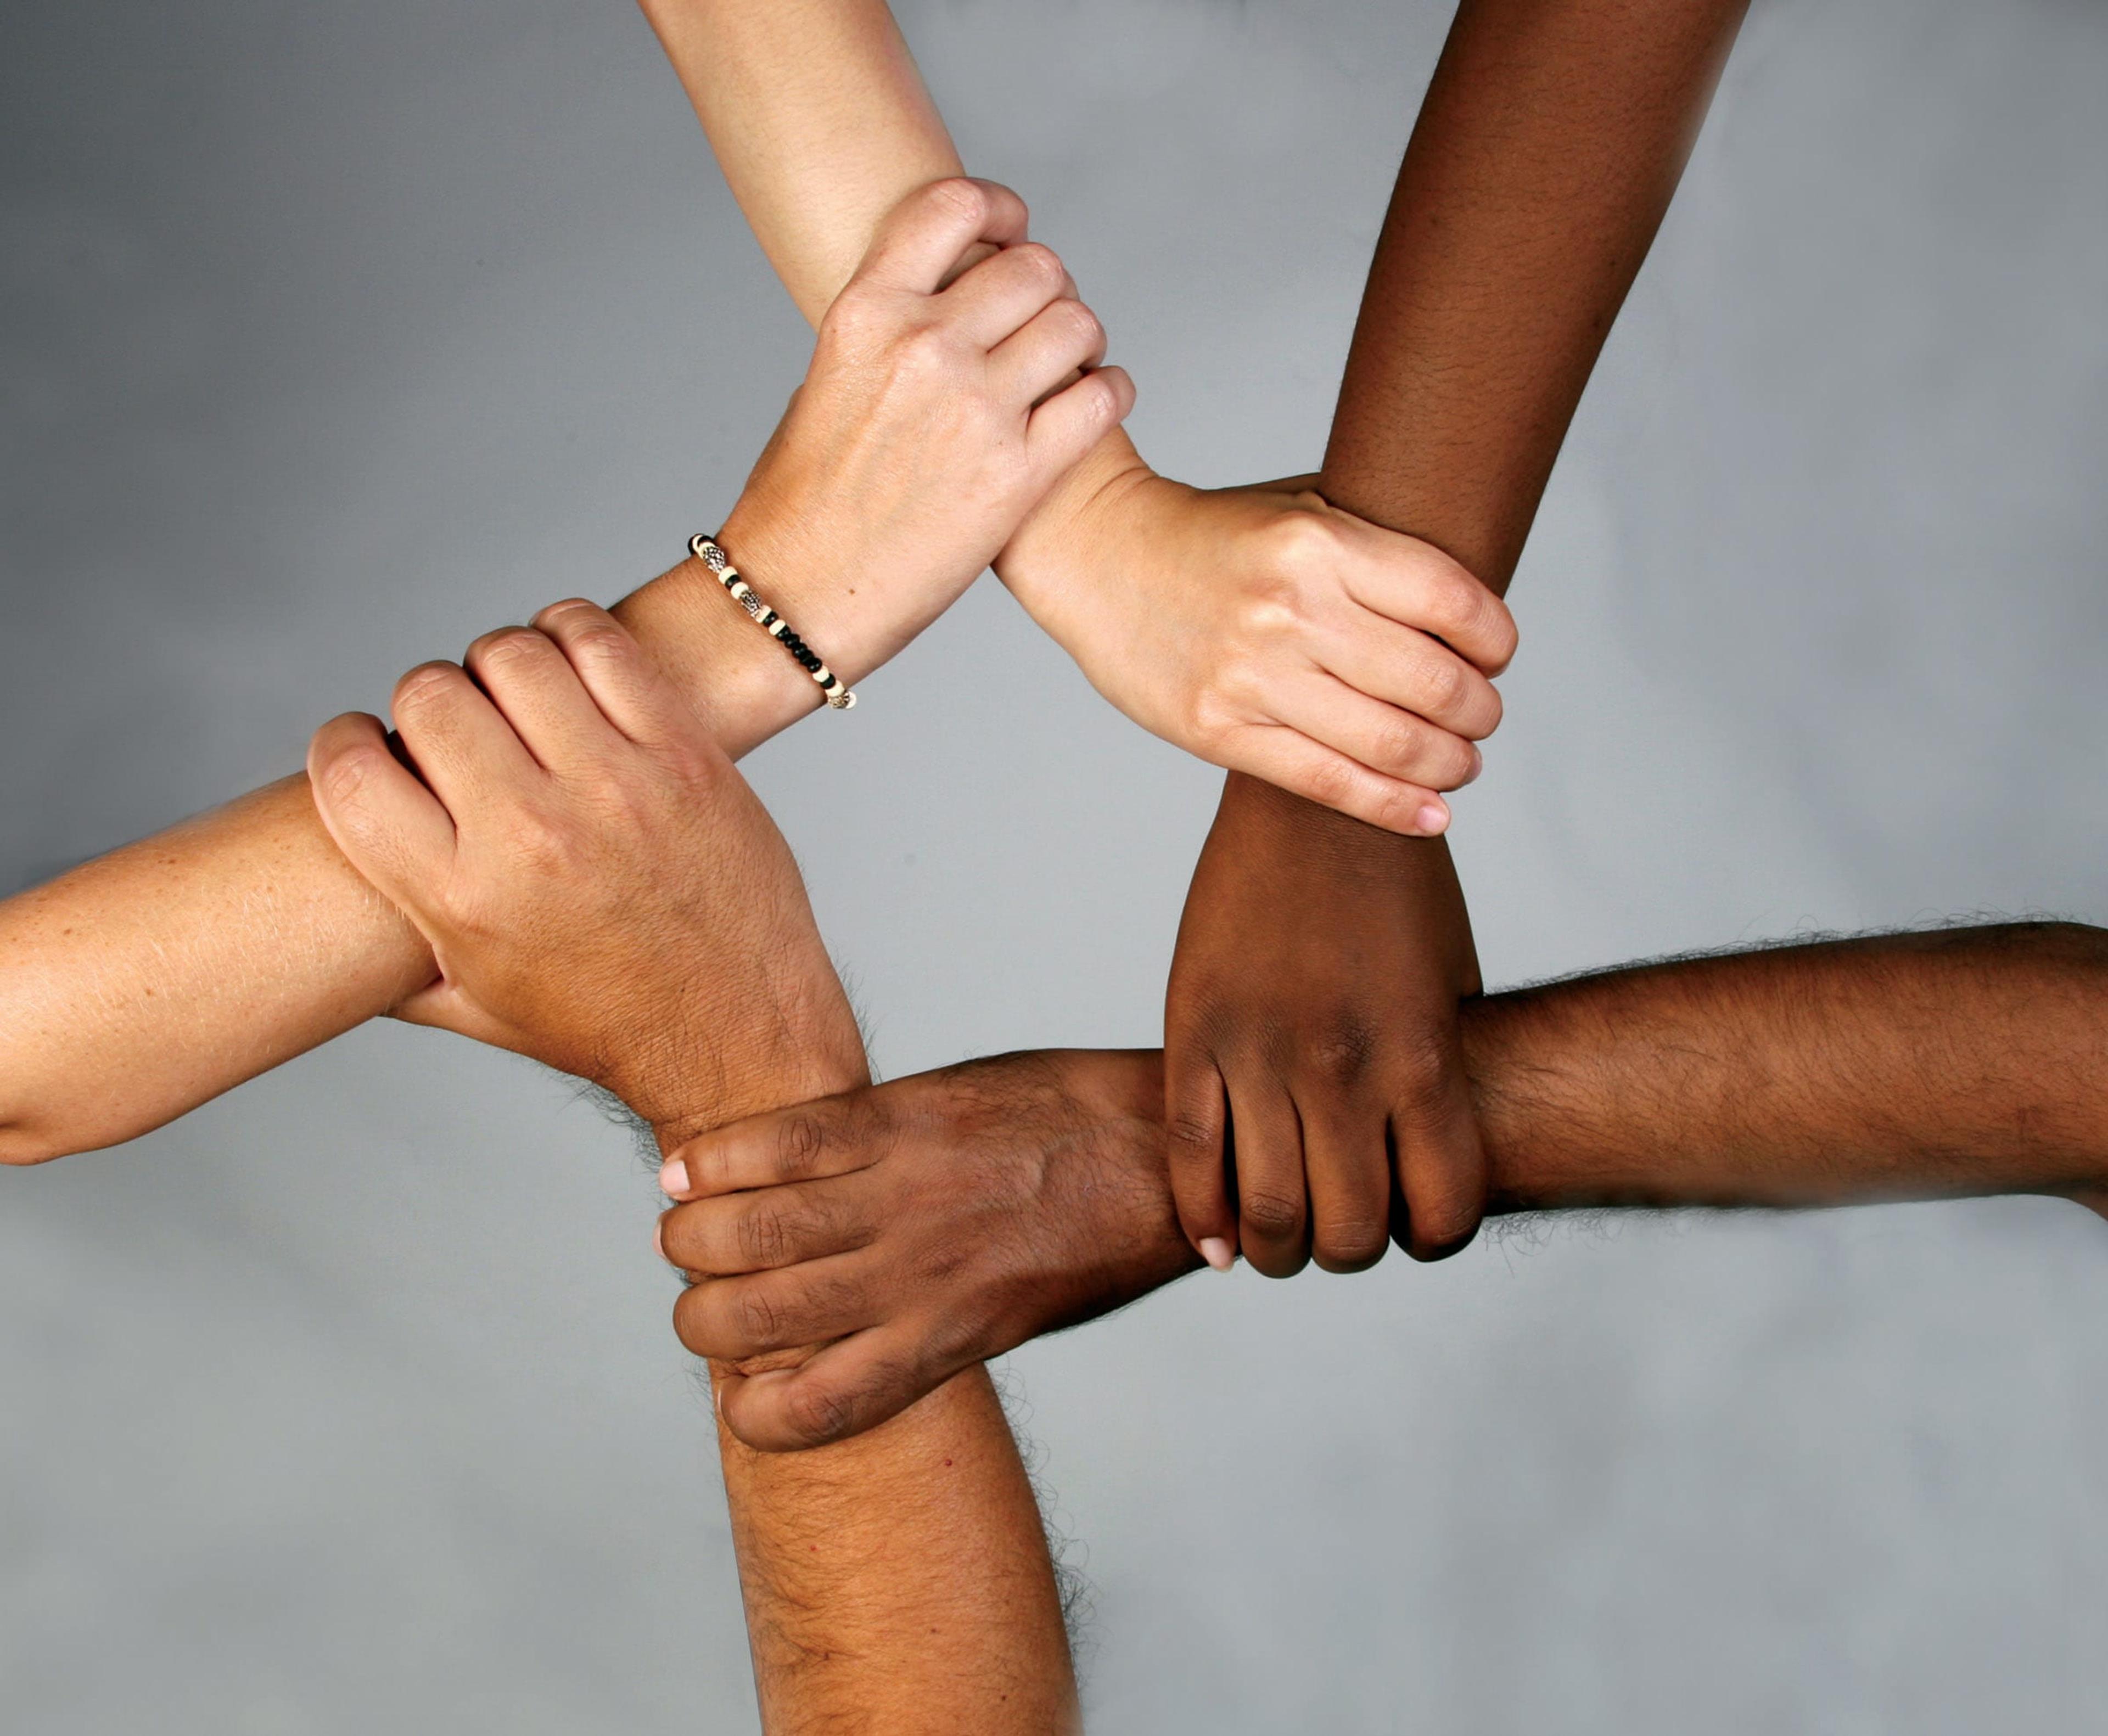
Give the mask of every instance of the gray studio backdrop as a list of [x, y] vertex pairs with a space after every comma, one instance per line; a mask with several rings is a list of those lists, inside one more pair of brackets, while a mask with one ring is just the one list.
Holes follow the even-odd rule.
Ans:
[[[646, 26], [620, 0], [377, 0], [354, 7], [13, 0], [0, 27], [5, 631], [0, 650], [0, 880], [17, 886], [293, 767], [322, 716], [383, 704], [395, 673], [562, 593], [621, 594], [721, 515], [802, 368], [806, 338], [747, 236]], [[1070, 1551], [1094, 1585], [1094, 1726], [1110, 1732], [2063, 1732], [2096, 1725], [2108, 1670], [2108, 1229], [2068, 1206], [2016, 1201], [1807, 1217], [1601, 1223], [1348, 1280], [1200, 1280], [1009, 1362]], [[1986, 909], [2106, 918], [2102, 443], [2108, 398], [2108, 12], [2076, 0], [1772, 0], [1754, 16], [1678, 200], [1584, 403], [1516, 588], [1525, 641], [1486, 778], [1460, 802], [1457, 843], [1494, 983], [1697, 945]], [[754, 1716], [705, 1410], [665, 1321], [674, 1289], [649, 1249], [656, 1192], [625, 1139], [549, 1074], [430, 1032], [370, 1028], [128, 1148], [0, 1178], [0, 1725], [11, 1734], [741, 1730]], [[1446, 7], [1183, 0], [911, 0], [903, 20], [972, 166], [1024, 189], [1142, 385], [1137, 437], [1168, 472], [1221, 483], [1313, 466], [1389, 179], [1446, 24]], [[1154, 1042], [1176, 915], [1219, 780], [1112, 714], [993, 584], [983, 584], [839, 717], [804, 725], [748, 768], [793, 841], [891, 1074], [1017, 1046]]]

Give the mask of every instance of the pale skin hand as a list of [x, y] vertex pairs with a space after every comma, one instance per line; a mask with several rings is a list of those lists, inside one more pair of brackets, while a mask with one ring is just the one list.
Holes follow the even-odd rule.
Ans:
[[[1582, 389], [1673, 191], [1744, 10], [1744, 0], [1463, 0], [1414, 129], [1372, 268], [1318, 488], [1334, 505], [1437, 545], [1503, 595]], [[1386, 1201], [1394, 1239], [1417, 1258], [1452, 1254], [1475, 1234], [1489, 1177], [1463, 1074], [1456, 1007], [1480, 987], [1471, 924], [1445, 841], [1391, 837], [1232, 772], [1192, 885], [1166, 996], [1169, 1157], [1181, 1221], [1195, 1247], [1219, 1266], [1242, 1251], [1259, 1271], [1285, 1275], [1313, 1255], [1330, 1270], [1354, 1270], [1380, 1257]]]
[[[1498, 1212], [1603, 1207], [1804, 1207], [2009, 1193], [2065, 1194], [2099, 1209], [2108, 1171], [2108, 933], [2073, 924], [2038, 924], [1894, 936], [1646, 965], [1481, 999], [1465, 1009], [1462, 1032]], [[748, 1119], [700, 1137], [672, 1154], [662, 1179], [682, 1199], [660, 1221], [661, 1251], [696, 1280], [676, 1309], [677, 1329], [698, 1355], [827, 1347], [724, 1391], [727, 1423], [757, 1447], [794, 1448], [882, 1419], [962, 1364], [1124, 1305], [1201, 1265], [1179, 1228], [1163, 1158], [1160, 1059], [1154, 1051], [1056, 1051], [971, 1063]]]
[[[1155, 476], [1117, 430], [1045, 500], [993, 562], [998, 576], [1106, 698], [1146, 729], [1214, 763], [1243, 770], [1381, 826], [1408, 834], [1439, 832], [1449, 817], [1440, 794], [1476, 774], [1476, 741], [1498, 722], [1499, 702], [1488, 681], [1513, 654], [1515, 631], [1503, 605], [1435, 547], [1367, 524], [1293, 486], [1200, 492]], [[863, 247], [871, 223], [908, 187], [959, 170], [959, 159], [883, 0], [642, 0], [759, 241], [802, 312], [817, 320]]]
[[[606, 611], [574, 601], [480, 641], [471, 657], [480, 685], [450, 664], [415, 670], [398, 690], [397, 721], [423, 782], [390, 754], [377, 720], [354, 713], [323, 726], [311, 748], [312, 778], [325, 818], [350, 859], [404, 910], [444, 970], [404, 1010], [597, 1080], [653, 1120], [664, 1145], [729, 1117], [868, 1079], [849, 1010], [827, 962], [788, 848], [687, 699]], [[724, 1472], [765, 1729], [771, 1733], [1067, 1731], [1079, 1726], [1060, 1601], [1029, 1484], [985, 1373], [971, 1368], [858, 1441], [793, 1461], [762, 1457], [720, 1430]]]
[[[821, 332], [813, 370], [721, 533], [759, 591], [852, 682], [866, 675], [942, 611], [975, 577], [1032, 501], [1133, 402], [1126, 376], [1110, 368], [1044, 396], [1098, 353], [1103, 338], [1051, 253], [1020, 245], [1027, 217], [1014, 194], [965, 180], [920, 189], [881, 225], [866, 264]], [[433, 980], [434, 960], [417, 933], [344, 862], [315, 816], [304, 778], [292, 778], [0, 905], [0, 1161], [28, 1163], [128, 1139], [402, 1001]], [[735, 758], [821, 704], [813, 684], [691, 560], [618, 604], [615, 612], [705, 715], [720, 747]], [[962, 261], [993, 246], [1003, 249], [941, 288]]]

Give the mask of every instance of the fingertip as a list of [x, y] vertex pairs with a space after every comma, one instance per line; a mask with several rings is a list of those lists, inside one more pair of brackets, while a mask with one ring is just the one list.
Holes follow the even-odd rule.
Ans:
[[1197, 1244], [1197, 1250], [1210, 1268], [1219, 1272], [1227, 1272], [1234, 1266], [1236, 1257], [1235, 1250], [1227, 1239], [1218, 1236], [1203, 1237]]
[[1430, 798], [1420, 806], [1414, 815], [1413, 830], [1417, 835], [1431, 838], [1440, 836], [1448, 830], [1452, 816], [1447, 804], [1438, 798]]
[[663, 1163], [659, 1176], [659, 1184], [664, 1194], [678, 1200], [686, 1200], [692, 1198], [693, 1188], [687, 1164], [683, 1158], [677, 1154]]

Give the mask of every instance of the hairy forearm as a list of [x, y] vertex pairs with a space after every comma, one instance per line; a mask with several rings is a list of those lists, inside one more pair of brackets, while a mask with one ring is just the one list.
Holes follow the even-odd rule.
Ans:
[[2016, 1192], [2071, 1194], [2108, 1183], [2108, 933], [2074, 924], [2042, 924], [1879, 937], [1643, 966], [1487, 998], [1465, 1010], [1466, 1047], [1494, 1176], [1496, 1211], [1603, 1206], [1802, 1206]]
[[[881, 1427], [846, 1441], [796, 1454], [758, 1454], [719, 1425], [721, 1456], [764, 1729], [772, 1736], [818, 1731], [928, 1736], [1066, 1732], [1080, 1727], [1061, 1601], [1038, 1509], [1012, 1435], [985, 1369], [972, 1366]], [[801, 1069], [798, 1076], [750, 1080], [686, 1123], [655, 1130], [667, 1151], [705, 1127], [809, 1095], [814, 1082]], [[813, 1032], [814, 1052], [833, 1057], [820, 1089], [840, 1091], [866, 1082], [854, 1029]], [[671, 1080], [664, 1095], [683, 1098], [682, 1081]]]
[[[0, 903], [0, 1163], [26, 1163], [127, 1140], [392, 1007], [432, 979], [433, 960], [417, 933], [349, 867], [322, 829], [303, 776], [294, 776]], [[816, 690], [693, 562], [687, 562], [619, 605], [616, 612], [701, 706], [727, 753], [740, 755], [817, 705]], [[886, 625], [868, 605], [841, 594], [830, 577], [771, 570], [773, 587], [851, 681], [867, 672]]]
[[1377, 247], [1349, 360], [1319, 486], [1336, 505], [1436, 542], [1493, 588], [1505, 591], [1569, 423], [1602, 344], [1667, 209], [1747, 0], [1462, 0], [1412, 134]]

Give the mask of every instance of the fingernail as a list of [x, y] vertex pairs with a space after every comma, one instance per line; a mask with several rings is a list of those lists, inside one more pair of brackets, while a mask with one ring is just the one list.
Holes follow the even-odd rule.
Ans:
[[1234, 1263], [1234, 1255], [1227, 1239], [1219, 1237], [1208, 1237], [1201, 1239], [1198, 1244], [1199, 1250], [1210, 1267], [1218, 1271], [1228, 1271]]
[[684, 1199], [691, 1191], [691, 1181], [686, 1164], [680, 1158], [674, 1158], [665, 1161], [660, 1173], [659, 1182], [663, 1192], [673, 1198]]
[[1481, 774], [1484, 766], [1483, 753], [1474, 745], [1472, 751], [1472, 759], [1471, 767], [1465, 780], [1466, 784], [1475, 781]]
[[663, 1223], [655, 1223], [654, 1236], [655, 1251], [663, 1260], [665, 1257], [663, 1237]]
[[1416, 825], [1421, 832], [1428, 836], [1438, 835], [1445, 830], [1451, 816], [1446, 806], [1431, 802], [1421, 806], [1416, 816]]

